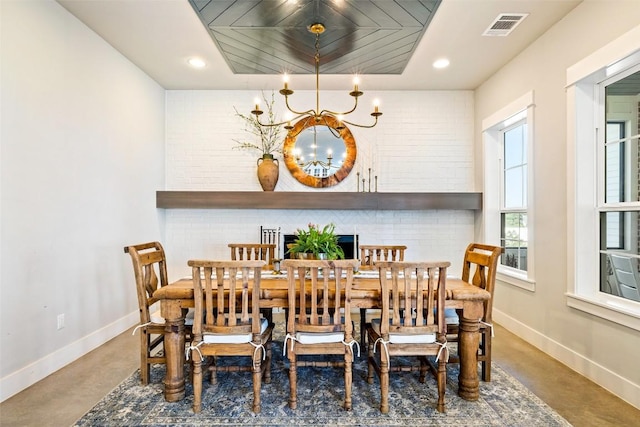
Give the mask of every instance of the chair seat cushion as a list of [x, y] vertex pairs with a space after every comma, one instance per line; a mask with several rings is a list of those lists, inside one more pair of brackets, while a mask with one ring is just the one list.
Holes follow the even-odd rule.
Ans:
[[459, 323], [459, 318], [455, 309], [451, 308], [445, 308], [444, 313], [445, 311], [445, 323], [449, 325], [458, 325]]
[[[393, 344], [428, 344], [436, 342], [436, 333], [424, 334], [411, 334], [393, 333], [389, 333], [389, 342]], [[380, 324], [381, 326], [381, 319], [373, 319], [371, 324], [374, 331], [379, 335], [381, 335]]]
[[194, 322], [194, 319], [195, 311], [193, 308], [189, 308], [187, 313], [185, 317], [185, 325], [190, 326], [192, 326]]
[[[150, 319], [152, 323], [163, 324], [165, 323], [165, 319], [161, 315], [160, 307], [154, 311], [150, 313]], [[194, 309], [190, 308], [187, 313], [185, 317], [185, 325], [192, 326], [194, 322]]]
[[[252, 341], [252, 333], [238, 334], [227, 334], [205, 333], [203, 336], [203, 342], [207, 344], [242, 344], [247, 343]], [[261, 321], [261, 325], [260, 334], [264, 333], [268, 327], [268, 320], [262, 317]]]
[[165, 319], [161, 315], [160, 309], [158, 307], [158, 309], [150, 313], [150, 319], [152, 323], [163, 324], [165, 323]]
[[296, 340], [302, 344], [316, 344], [333, 343], [342, 342], [344, 339], [344, 333], [342, 332], [321, 333], [305, 332], [297, 332], [296, 335]]

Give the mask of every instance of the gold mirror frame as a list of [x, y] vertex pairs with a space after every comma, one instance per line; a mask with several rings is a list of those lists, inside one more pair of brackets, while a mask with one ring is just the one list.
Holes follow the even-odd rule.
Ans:
[[[357, 150], [355, 140], [350, 130], [345, 126], [339, 130], [337, 129], [339, 124], [338, 120], [334, 117], [330, 115], [323, 115], [317, 119], [313, 116], [307, 117], [298, 121], [288, 133], [285, 139], [283, 147], [283, 155], [285, 164], [292, 175], [297, 181], [309, 187], [320, 188], [330, 187], [338, 184], [348, 176], [354, 165], [357, 155]], [[346, 155], [341, 167], [333, 174], [326, 177], [315, 177], [308, 174], [298, 164], [294, 153], [297, 137], [306, 129], [317, 125], [330, 127], [339, 134], [345, 145]]]

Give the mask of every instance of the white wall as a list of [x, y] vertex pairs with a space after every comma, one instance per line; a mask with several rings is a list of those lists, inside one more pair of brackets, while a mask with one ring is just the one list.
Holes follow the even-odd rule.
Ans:
[[475, 102], [476, 180], [481, 183], [482, 171], [481, 121], [529, 91], [535, 92], [534, 156], [533, 163], [535, 180], [534, 207], [536, 216], [534, 232], [536, 289], [533, 293], [499, 282], [495, 292], [494, 319], [566, 364], [613, 391], [640, 408], [640, 370], [638, 364], [637, 350], [640, 346], [640, 334], [630, 329], [567, 307], [565, 293], [567, 289], [567, 246], [573, 242], [567, 242], [566, 199], [567, 173], [566, 144], [567, 126], [565, 89], [567, 68], [640, 23], [640, 1], [585, 1], [480, 87], [476, 92]]
[[[54, 1], [22, 1], [2, 0], [0, 4], [2, 49], [1, 209], [0, 357], [1, 401], [37, 381], [130, 327], [138, 321], [136, 295], [133, 285], [131, 263], [123, 251], [123, 245], [161, 239], [162, 222], [155, 207], [155, 190], [162, 187], [164, 174], [164, 90]], [[65, 314], [65, 328], [57, 330], [58, 314]]]
[[[320, 190], [307, 187], [295, 181], [282, 162], [276, 191], [357, 191], [356, 172], [364, 172], [368, 181], [368, 167], [372, 168], [372, 189], [377, 175], [379, 192], [465, 192], [474, 190], [473, 173], [473, 93], [469, 91], [423, 92], [375, 92], [364, 89], [365, 93], [356, 122], [369, 123], [370, 100], [380, 97], [384, 113], [375, 129], [350, 128], [356, 140], [358, 155], [354, 170], [345, 180], [335, 187]], [[404, 244], [408, 246], [406, 259], [443, 259], [452, 261], [451, 273], [460, 274], [464, 250], [474, 237], [474, 211], [341, 211], [337, 205], [335, 210], [166, 210], [166, 245], [170, 277], [176, 278], [190, 273], [186, 264], [188, 259], [202, 257], [229, 258], [228, 242], [258, 242], [260, 226], [281, 227], [283, 234], [290, 234], [311, 222], [322, 225], [331, 222], [336, 224], [338, 233], [351, 234], [357, 229], [362, 244]], [[234, 139], [247, 138], [242, 121], [236, 117], [233, 106], [247, 114], [258, 91], [168, 91], [167, 98], [166, 190], [261, 191], [256, 175], [257, 153], [234, 150]], [[335, 104], [351, 97], [345, 92], [322, 91], [321, 107], [335, 110], [347, 107]], [[290, 103], [296, 108], [305, 109], [314, 105], [315, 92], [296, 91]]]

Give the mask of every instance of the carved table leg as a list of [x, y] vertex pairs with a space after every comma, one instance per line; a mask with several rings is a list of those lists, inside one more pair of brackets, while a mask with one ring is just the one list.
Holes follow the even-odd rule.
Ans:
[[162, 314], [165, 319], [165, 327], [164, 350], [166, 357], [166, 375], [164, 383], [165, 387], [164, 395], [167, 402], [176, 402], [182, 400], [185, 396], [185, 386], [184, 371], [185, 355], [184, 318], [180, 307], [179, 300], [162, 300]]
[[466, 400], [475, 401], [479, 399], [479, 379], [477, 369], [477, 354], [479, 342], [479, 319], [481, 314], [477, 317], [467, 318], [476, 313], [478, 307], [465, 307], [464, 314], [460, 317], [458, 351], [460, 358], [459, 387], [458, 395]]

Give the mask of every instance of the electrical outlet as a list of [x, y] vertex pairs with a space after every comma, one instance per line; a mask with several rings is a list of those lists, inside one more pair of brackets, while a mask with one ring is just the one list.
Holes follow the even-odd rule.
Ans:
[[57, 317], [57, 329], [59, 330], [65, 327], [65, 315], [63, 314], [59, 314]]

